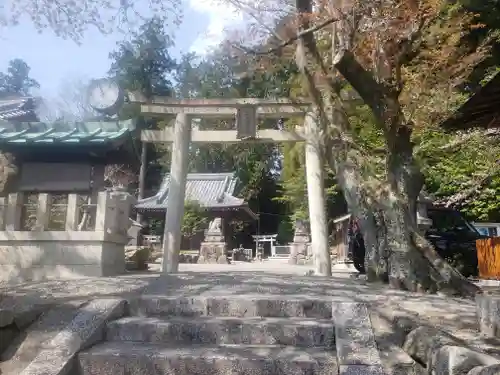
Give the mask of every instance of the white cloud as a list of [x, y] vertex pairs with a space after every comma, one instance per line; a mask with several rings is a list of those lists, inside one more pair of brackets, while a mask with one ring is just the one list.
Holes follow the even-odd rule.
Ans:
[[209, 24], [205, 32], [201, 33], [192, 45], [190, 51], [200, 54], [205, 54], [210, 51], [211, 48], [215, 47], [222, 42], [227, 29], [243, 24], [243, 17], [242, 13], [228, 3], [223, 0], [188, 0], [190, 8], [195, 11], [206, 15], [209, 19]]

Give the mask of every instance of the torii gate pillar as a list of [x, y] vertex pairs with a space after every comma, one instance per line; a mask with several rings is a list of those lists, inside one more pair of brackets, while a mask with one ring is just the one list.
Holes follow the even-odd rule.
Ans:
[[323, 145], [322, 145], [319, 125], [314, 114], [310, 112], [306, 114], [304, 125], [306, 137], [305, 154], [308, 201], [310, 224], [312, 253], [314, 258], [314, 269], [316, 275], [325, 276], [331, 276], [331, 260], [328, 242], [328, 228], [326, 216], [326, 203], [324, 181], [324, 170], [325, 166]]
[[188, 166], [189, 151], [189, 147], [191, 140], [191, 121], [190, 116], [185, 113], [179, 113], [176, 117], [174, 128], [174, 135], [173, 139], [169, 188], [167, 200], [167, 207], [163, 243], [163, 264], [162, 271], [164, 274], [175, 273], [178, 271], [179, 259], [179, 253], [181, 242], [181, 226], [184, 213], [184, 205]]

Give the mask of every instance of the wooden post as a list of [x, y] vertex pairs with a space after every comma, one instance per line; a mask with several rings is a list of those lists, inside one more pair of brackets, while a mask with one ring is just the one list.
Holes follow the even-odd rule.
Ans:
[[328, 244], [328, 229], [326, 217], [326, 201], [324, 183], [324, 166], [323, 147], [321, 143], [321, 139], [320, 128], [316, 117], [313, 113], [308, 113], [305, 118], [305, 128], [307, 136], [305, 149], [307, 186], [311, 236], [311, 243], [314, 262], [315, 274], [323, 276], [331, 276], [331, 261]]
[[184, 205], [189, 153], [189, 148], [191, 137], [191, 124], [190, 116], [184, 113], [177, 114], [174, 129], [174, 136], [172, 148], [172, 154], [170, 176], [170, 182], [168, 191], [167, 206], [163, 243], [163, 274], [174, 273], [178, 271], [178, 265], [181, 240], [181, 225], [184, 212]]

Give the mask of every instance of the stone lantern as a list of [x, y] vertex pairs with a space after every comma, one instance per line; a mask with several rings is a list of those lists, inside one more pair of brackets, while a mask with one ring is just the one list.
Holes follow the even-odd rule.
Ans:
[[293, 241], [290, 245], [290, 251], [289, 264], [298, 264], [302, 265], [307, 263], [311, 255], [310, 237], [309, 232], [307, 228], [307, 224], [302, 220], [297, 220], [294, 225], [295, 231]]

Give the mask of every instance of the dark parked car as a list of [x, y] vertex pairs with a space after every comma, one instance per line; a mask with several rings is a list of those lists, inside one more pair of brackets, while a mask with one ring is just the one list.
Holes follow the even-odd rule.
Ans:
[[[428, 241], [432, 243], [439, 255], [445, 259], [462, 273], [465, 277], [476, 276], [478, 271], [476, 244], [476, 239], [487, 238], [487, 236], [481, 235], [458, 211], [451, 209], [434, 207], [428, 209], [428, 216], [432, 221], [432, 226], [426, 231], [425, 236]], [[365, 250], [362, 236], [356, 224], [353, 221], [350, 228], [350, 234], [349, 245], [355, 267], [361, 273], [365, 273], [364, 260]]]

